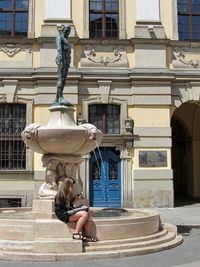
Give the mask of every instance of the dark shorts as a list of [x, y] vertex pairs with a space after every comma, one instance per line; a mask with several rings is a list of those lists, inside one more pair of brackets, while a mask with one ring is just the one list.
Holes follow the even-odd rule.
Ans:
[[63, 209], [56, 205], [55, 208], [55, 213], [58, 219], [64, 222], [64, 223], [68, 223], [69, 221], [70, 216], [67, 212], [67, 211]]

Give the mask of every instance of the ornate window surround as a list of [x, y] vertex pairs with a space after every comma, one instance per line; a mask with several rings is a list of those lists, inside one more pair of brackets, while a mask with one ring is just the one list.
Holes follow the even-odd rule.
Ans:
[[96, 97], [94, 98], [92, 97], [83, 101], [82, 106], [82, 115], [85, 120], [88, 121], [89, 115], [89, 105], [96, 104], [112, 104], [119, 105], [120, 107], [120, 134], [124, 134], [126, 133], [125, 124], [125, 120], [127, 117], [127, 111], [128, 113], [127, 106], [127, 101], [125, 100], [120, 100], [115, 98], [109, 97], [108, 96], [108, 100], [105, 102], [103, 97], [99, 96], [101, 97]]
[[[126, 0], [119, 0], [119, 39], [125, 39], [126, 37]], [[85, 29], [83, 33], [83, 37], [85, 38], [89, 38], [89, 0], [84, 0], [84, 12], [85, 14], [83, 15], [84, 21], [83, 20], [84, 25], [84, 29]]]

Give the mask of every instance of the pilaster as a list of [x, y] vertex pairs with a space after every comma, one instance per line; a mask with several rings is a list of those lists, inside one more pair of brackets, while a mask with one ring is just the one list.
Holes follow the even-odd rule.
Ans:
[[133, 189], [132, 170], [132, 162], [130, 142], [127, 142], [125, 146], [118, 146], [117, 145], [116, 150], [120, 150], [121, 166], [122, 187], [123, 196], [122, 197], [122, 202], [123, 207], [128, 208], [133, 208], [134, 204], [133, 199]]

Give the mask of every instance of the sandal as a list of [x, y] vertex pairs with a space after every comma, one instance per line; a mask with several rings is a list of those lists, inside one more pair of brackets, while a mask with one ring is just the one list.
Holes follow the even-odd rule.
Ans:
[[72, 237], [74, 240], [79, 240], [86, 241], [86, 236], [85, 238], [82, 234], [78, 233], [74, 233]]
[[84, 236], [85, 240], [82, 241], [89, 242], [97, 242], [98, 240], [97, 239], [90, 236]]

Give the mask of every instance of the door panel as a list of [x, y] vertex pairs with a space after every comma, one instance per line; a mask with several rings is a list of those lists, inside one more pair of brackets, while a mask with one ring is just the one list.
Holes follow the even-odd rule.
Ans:
[[[108, 148], [100, 148], [101, 157], [97, 151], [96, 156], [92, 155], [90, 162], [90, 179], [91, 177], [90, 186], [90, 196], [91, 206], [102, 207], [121, 207], [121, 162], [119, 156]], [[102, 162], [101, 160], [102, 156]]]

